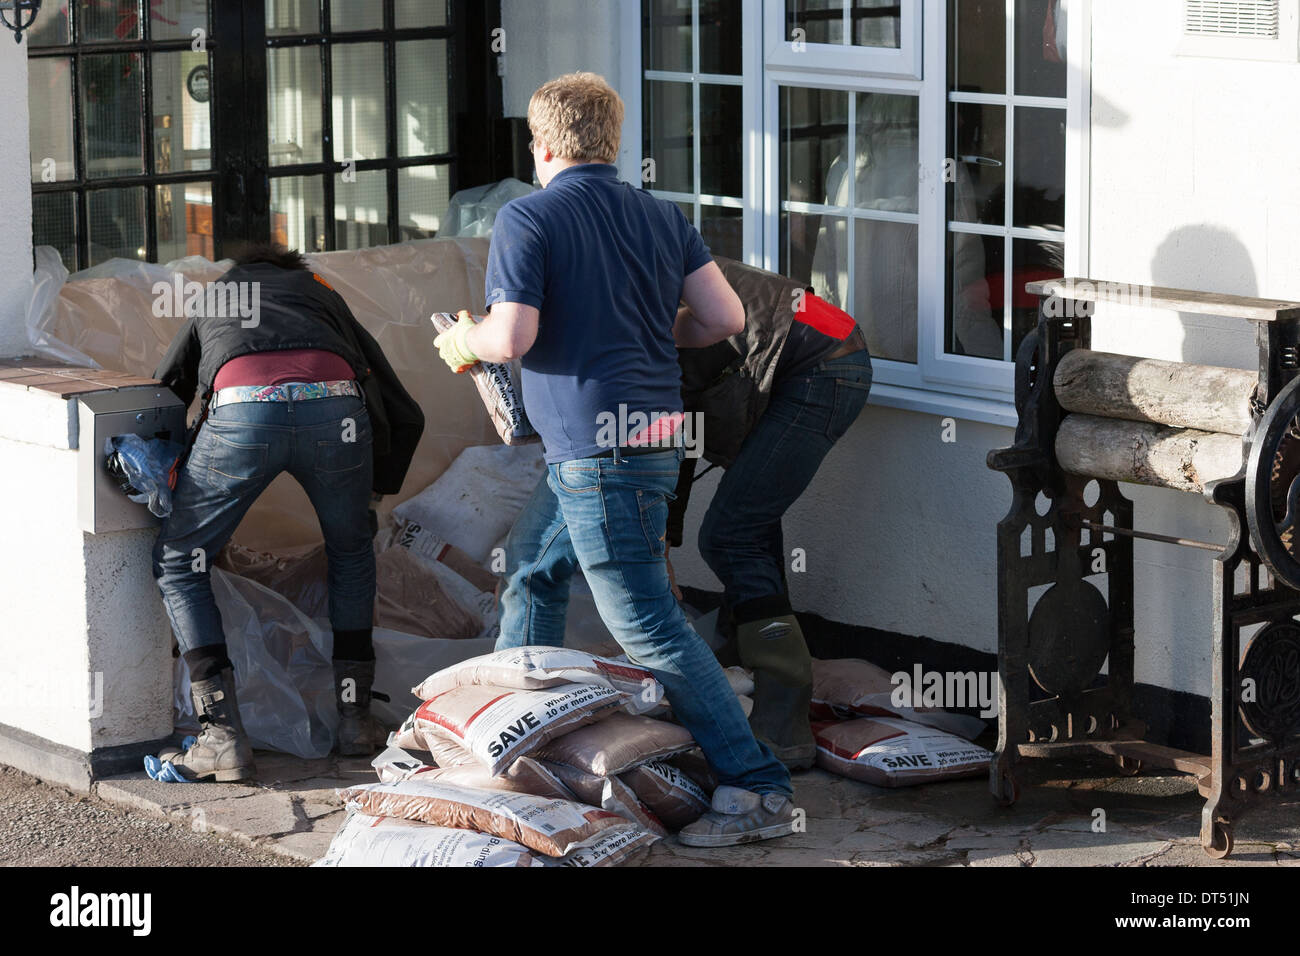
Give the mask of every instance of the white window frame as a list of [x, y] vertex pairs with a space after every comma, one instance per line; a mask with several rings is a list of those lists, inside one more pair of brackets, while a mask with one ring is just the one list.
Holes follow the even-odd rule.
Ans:
[[[875, 358], [871, 404], [1014, 426], [1014, 362], [944, 353], [946, 314], [945, 288], [946, 196], [943, 170], [947, 147], [947, 13], [945, 0], [917, 0], [919, 16], [909, 27], [920, 48], [916, 65], [889, 72], [857, 55], [877, 53], [871, 49], [812, 44], [807, 49], [823, 55], [793, 54], [783, 36], [785, 0], [743, 0], [745, 31], [761, 23], [764, 38], [777, 41], [745, 44], [742, 85], [745, 92], [745, 262], [771, 270], [779, 268], [780, 86], [790, 85], [861, 92], [898, 93], [919, 96], [918, 285], [918, 351], [916, 364]], [[1066, 113], [1065, 228], [1059, 239], [1065, 243], [1065, 275], [1086, 276], [1089, 271], [1089, 210], [1091, 0], [1061, 0], [1068, 22]], [[640, 0], [624, 0], [623, 84], [628, 105], [623, 170], [628, 181], [640, 183], [641, 103]], [[1014, 124], [1008, 116], [1008, 136], [1014, 136]], [[1014, 11], [1015, 0], [1006, 0], [1008, 12]], [[1033, 98], [1016, 97], [1023, 106]]]
[[[848, 44], [808, 43], [786, 35], [786, 0], [766, 0], [764, 7], [765, 62], [769, 69], [788, 70], [809, 73], [847, 73], [916, 79], [921, 79], [922, 59], [922, 31], [920, 5], [924, 0], [901, 0], [900, 46], [896, 49], [859, 46]], [[849, 35], [849, 16], [846, 2], [844, 18], [845, 37]]]

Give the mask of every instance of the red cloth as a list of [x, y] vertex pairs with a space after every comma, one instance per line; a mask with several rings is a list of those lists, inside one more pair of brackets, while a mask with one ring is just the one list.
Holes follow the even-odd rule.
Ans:
[[855, 326], [854, 319], [846, 312], [828, 303], [815, 294], [805, 292], [804, 309], [795, 312], [795, 321], [805, 324], [832, 338], [841, 341], [847, 338]]
[[252, 353], [232, 359], [223, 365], [218, 372], [213, 385], [214, 390], [230, 387], [276, 385], [290, 383], [309, 383], [353, 380], [356, 376], [348, 362], [335, 353], [317, 349], [300, 349]]

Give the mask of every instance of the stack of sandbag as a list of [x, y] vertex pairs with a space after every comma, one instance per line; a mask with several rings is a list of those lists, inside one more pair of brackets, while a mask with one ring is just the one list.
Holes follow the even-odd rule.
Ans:
[[831, 772], [883, 787], [897, 787], [986, 774], [991, 753], [971, 741], [985, 729], [983, 720], [930, 707], [910, 707], [895, 702], [895, 684], [887, 671], [867, 661], [855, 659], [814, 660], [811, 715], [817, 747], [816, 765]]
[[[390, 748], [374, 762], [380, 783], [338, 791], [351, 813], [321, 865], [372, 865], [386, 861], [408, 865], [533, 865], [550, 862], [587, 866], [615, 864], [669, 832], [693, 821], [708, 809], [714, 781], [690, 734], [677, 724], [648, 716], [663, 700], [663, 688], [648, 669], [568, 648], [522, 647], [491, 653], [439, 670], [412, 690], [424, 702], [390, 738]], [[518, 845], [486, 857], [483, 834]], [[444, 828], [474, 832], [430, 833]], [[427, 826], [413, 831], [411, 821]]]

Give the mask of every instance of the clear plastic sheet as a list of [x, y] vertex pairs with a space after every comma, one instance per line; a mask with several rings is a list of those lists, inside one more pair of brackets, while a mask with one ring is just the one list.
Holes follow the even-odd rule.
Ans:
[[[488, 240], [479, 238], [439, 238], [359, 250], [309, 255], [312, 266], [343, 297], [361, 324], [376, 338], [404, 385], [425, 411], [426, 427], [402, 492], [381, 502], [381, 514], [430, 485], [466, 446], [500, 442], [469, 375], [450, 375], [432, 347], [435, 331], [429, 318], [434, 311], [486, 311], [483, 290]], [[194, 282], [217, 280], [232, 264], [190, 257], [164, 266], [118, 259], [69, 277], [52, 248], [37, 249], [36, 289], [29, 307], [28, 324], [34, 347], [46, 358], [151, 376], [183, 322], [180, 317], [154, 315], [155, 283], [172, 283], [177, 273]], [[235, 542], [260, 551], [278, 552], [320, 542], [319, 526], [307, 497], [290, 477], [281, 475], [254, 505], [235, 536]]]
[[498, 212], [508, 201], [535, 192], [537, 188], [516, 178], [507, 178], [496, 183], [458, 191], [450, 200], [440, 233], [444, 237], [485, 237], [490, 235]]

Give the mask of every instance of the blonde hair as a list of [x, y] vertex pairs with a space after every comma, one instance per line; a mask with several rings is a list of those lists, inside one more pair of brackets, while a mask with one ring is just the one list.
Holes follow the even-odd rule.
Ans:
[[560, 76], [544, 84], [532, 96], [528, 109], [528, 124], [533, 137], [543, 143], [559, 158], [571, 161], [613, 163], [618, 156], [625, 105], [617, 92], [599, 75], [587, 71]]

